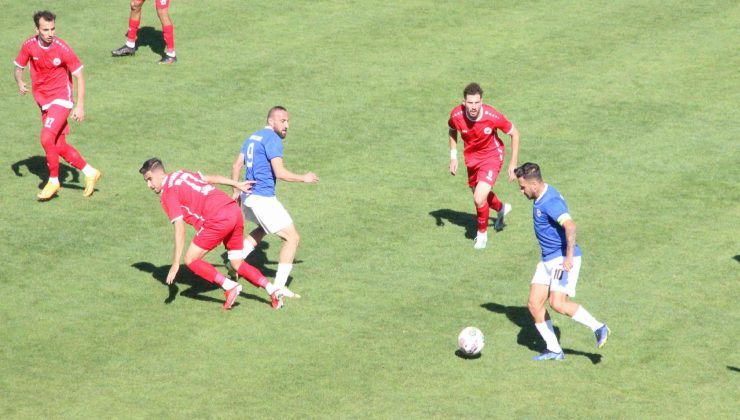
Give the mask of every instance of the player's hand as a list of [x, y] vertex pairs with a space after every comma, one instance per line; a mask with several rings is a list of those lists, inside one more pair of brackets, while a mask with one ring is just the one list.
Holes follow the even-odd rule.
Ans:
[[253, 186], [256, 182], [257, 181], [253, 181], [249, 180], [251, 181], [246, 181], [238, 182], [234, 187], [243, 192], [248, 193], [250, 192]]
[[28, 93], [29, 91], [26, 86], [26, 84], [22, 81], [21, 80], [18, 84], [19, 92], [20, 95], [24, 95]]
[[451, 174], [451, 175], [455, 176], [458, 168], [458, 160], [456, 159], [451, 159], [449, 165], [449, 171]]
[[173, 284], [175, 280], [177, 274], [179, 270], [179, 264], [173, 264], [170, 269], [167, 276], [166, 280], [166, 284], [169, 285]]
[[79, 105], [73, 109], [73, 110], [71, 115], [74, 121], [80, 122], [84, 120], [85, 116], [85, 112], [83, 107]]
[[311, 172], [307, 172], [303, 177], [303, 182], [306, 183], [317, 183], [319, 180], [318, 176], [315, 173]]
[[240, 198], [241, 192], [238, 188], [234, 187], [233, 190], [231, 197], [234, 201], [238, 202], [239, 198]]
[[508, 181], [511, 182], [515, 180], [516, 180], [515, 170], [517, 166], [515, 162], [511, 162], [509, 166], [507, 171], [508, 175]]
[[566, 257], [562, 265], [563, 270], [567, 272], [571, 270], [573, 267], [573, 258], [571, 257]]

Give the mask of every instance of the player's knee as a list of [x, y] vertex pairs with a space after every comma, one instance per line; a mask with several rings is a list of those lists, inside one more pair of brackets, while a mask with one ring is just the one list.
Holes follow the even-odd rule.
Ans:
[[188, 266], [190, 266], [197, 258], [194, 257], [187, 254], [184, 257], [184, 263]]
[[565, 314], [566, 310], [566, 301], [564, 297], [564, 296], [553, 295], [550, 299], [550, 307], [557, 312], [561, 314]]
[[531, 297], [530, 297], [528, 301], [528, 308], [531, 314], [535, 315], [534, 314], [542, 309], [543, 305], [543, 301], [542, 303], [539, 299], [535, 299]]
[[144, 1], [145, 0], [132, 0], [130, 4], [131, 10], [136, 11], [142, 10], [141, 9], [142, 5]]

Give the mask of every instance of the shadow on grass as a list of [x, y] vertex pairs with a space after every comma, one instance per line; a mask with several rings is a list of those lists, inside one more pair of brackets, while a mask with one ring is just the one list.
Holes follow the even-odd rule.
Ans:
[[476, 360], [481, 358], [483, 353], [479, 353], [474, 355], [470, 355], [464, 352], [460, 349], [457, 349], [454, 354], [458, 357], [462, 359], [471, 360]]
[[149, 47], [151, 51], [163, 57], [165, 56], [165, 44], [162, 31], [150, 26], [140, 27], [137, 33], [137, 41], [136, 39], [137, 48], [145, 47]]
[[[49, 176], [48, 168], [45, 156], [32, 156], [16, 162], [11, 165], [11, 169], [16, 177], [24, 177], [20, 167], [26, 167], [27, 171], [39, 178], [40, 182], [38, 186], [39, 189], [43, 188]], [[78, 189], [84, 189], [84, 187], [79, 185], [69, 184], [68, 182], [80, 184], [80, 172], [75, 168], [60, 162], [59, 171], [59, 178], [61, 186], [65, 188]]]
[[[262, 274], [269, 279], [274, 279], [277, 272], [275, 269], [269, 268], [266, 266], [270, 265], [277, 267], [279, 261], [271, 261], [267, 256], [266, 250], [270, 247], [269, 243], [263, 241], [250, 253], [246, 260], [247, 263], [259, 269]], [[222, 252], [221, 258], [225, 267], [229, 264], [227, 252]], [[292, 276], [289, 276], [285, 285], [289, 287], [293, 279]], [[235, 277], [232, 269], [228, 267], [230, 277]], [[294, 265], [303, 263], [303, 260], [295, 260], [293, 263]]]
[[[168, 288], [169, 292], [167, 297], [164, 301], [165, 305], [173, 302], [178, 295], [197, 300], [222, 304], [225, 300], [201, 295], [221, 288], [216, 285], [208, 282], [191, 272], [186, 266], [182, 265], [179, 270], [174, 283], [170, 285], [166, 285], [166, 279], [170, 269], [170, 265], [156, 266], [148, 262], [137, 262], [130, 266], [140, 271], [150, 273], [154, 279]], [[261, 302], [268, 304], [272, 302], [258, 296], [241, 291], [240, 296], [241, 297]], [[179, 285], [189, 286], [188, 288], [179, 293]], [[240, 303], [237, 301], [234, 305], [235, 307]]]
[[740, 255], [735, 255], [733, 258], [735, 261], [740, 262]]
[[[435, 219], [436, 226], [440, 227], [445, 226], [446, 222], [465, 228], [465, 237], [469, 239], [474, 239], [477, 234], [477, 216], [473, 214], [461, 212], [449, 209], [440, 209], [429, 212], [429, 215]], [[489, 222], [489, 226], [495, 223], [496, 217], [492, 219], [494, 223]], [[495, 211], [491, 210], [493, 216], [497, 215]]]
[[[506, 306], [491, 302], [480, 305], [482, 307], [493, 312], [505, 315], [511, 322], [520, 327], [520, 331], [517, 337], [517, 343], [531, 350], [538, 352], [542, 352], [546, 346], [535, 326], [527, 307], [511, 306]], [[563, 348], [564, 354], [583, 356], [589, 358], [593, 365], [601, 362], [602, 355]], [[560, 328], [554, 327], [556, 336], [560, 341]]]
[[731, 371], [738, 372], [740, 372], [740, 368], [739, 368], [732, 366], [727, 366], [727, 369]]

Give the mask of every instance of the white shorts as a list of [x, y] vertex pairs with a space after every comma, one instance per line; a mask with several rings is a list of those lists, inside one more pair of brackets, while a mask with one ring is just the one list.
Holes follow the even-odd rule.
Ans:
[[565, 257], [557, 257], [546, 262], [540, 261], [537, 265], [535, 273], [530, 284], [537, 284], [550, 286], [548, 290], [565, 293], [570, 297], [576, 296], [576, 287], [579, 275], [581, 264], [581, 257], [577, 256], [573, 258], [573, 266], [569, 272], [563, 271], [560, 279], [553, 279], [556, 269], [561, 268]]
[[267, 234], [273, 234], [280, 231], [294, 223], [284, 206], [279, 202], [275, 196], [271, 197], [267, 197], [255, 195], [249, 195], [242, 204], [242, 212], [245, 219], [259, 225]]

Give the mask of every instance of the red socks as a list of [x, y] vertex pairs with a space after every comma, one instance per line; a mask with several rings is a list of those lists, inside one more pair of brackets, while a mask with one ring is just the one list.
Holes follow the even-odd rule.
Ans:
[[166, 52], [170, 54], [174, 53], [175, 49], [174, 36], [174, 25], [167, 25], [162, 27], [163, 35], [166, 46]]
[[494, 210], [498, 213], [502, 208], [502, 204], [501, 202], [493, 191], [492, 191], [488, 194], [487, 201], [488, 205]]
[[196, 259], [186, 266], [197, 275], [202, 278], [209, 282], [222, 286], [225, 279], [225, 277], [215, 269], [215, 267], [209, 263], [201, 259]]
[[481, 207], [476, 208], [477, 216], [477, 220], [478, 232], [486, 232], [489, 220], [490, 208], [488, 204]]
[[141, 21], [130, 19], [129, 20], [129, 24], [127, 34], [127, 41], [134, 43], [135, 42], [137, 38], [137, 34], [140, 22]]
[[263, 288], [267, 285], [268, 281], [257, 268], [245, 262], [242, 262], [237, 271], [239, 275], [247, 279], [251, 283], [258, 287]]
[[40, 137], [41, 144], [45, 151], [47, 163], [49, 170], [49, 176], [56, 179], [59, 175], [59, 155], [77, 169], [85, 168], [86, 162], [75, 148], [66, 143], [66, 136], [63, 134], [59, 135], [57, 142], [54, 135], [51, 131], [43, 130]]

